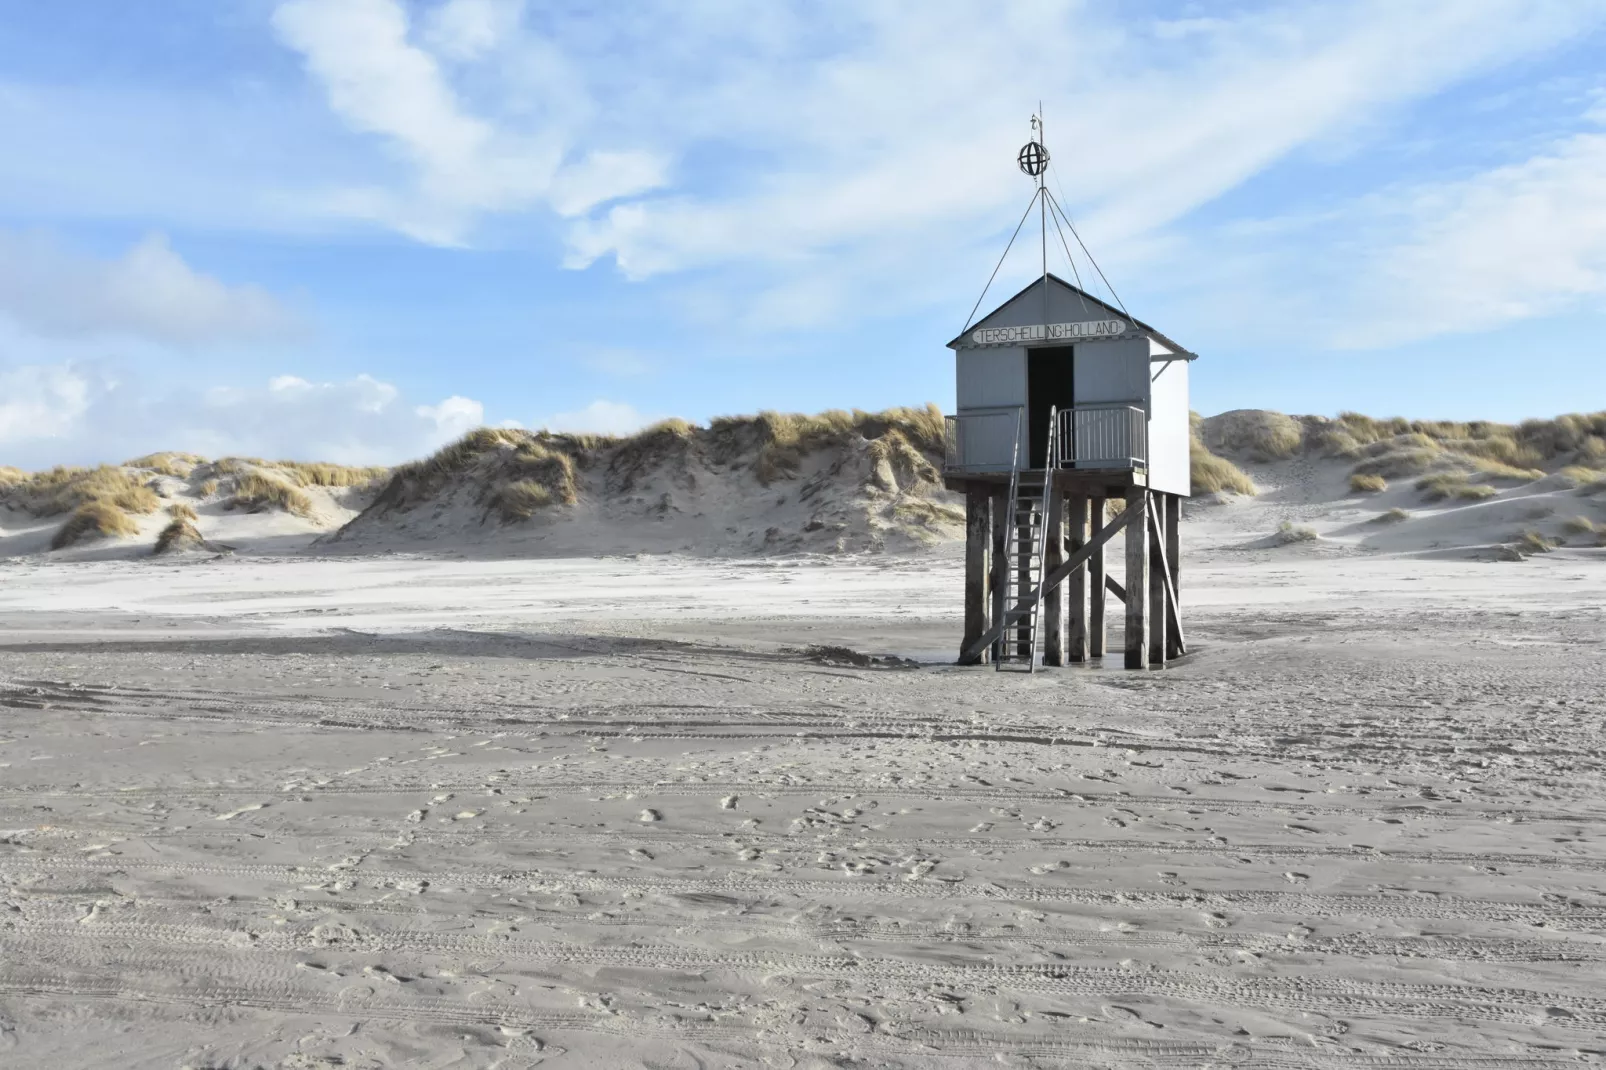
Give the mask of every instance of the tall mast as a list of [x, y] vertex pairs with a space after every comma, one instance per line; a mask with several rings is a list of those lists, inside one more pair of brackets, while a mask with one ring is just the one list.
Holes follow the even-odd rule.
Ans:
[[1039, 143], [1044, 146], [1044, 168], [1037, 178], [1040, 215], [1041, 278], [1042, 300], [1042, 320], [1044, 327], [1044, 339], [1046, 342], [1049, 320], [1048, 297], [1048, 276], [1046, 262], [1046, 210], [1047, 204], [1046, 181], [1046, 164], [1047, 160], [1045, 123], [1044, 125], [1042, 104], [1040, 100], [1038, 112], [1033, 121]]

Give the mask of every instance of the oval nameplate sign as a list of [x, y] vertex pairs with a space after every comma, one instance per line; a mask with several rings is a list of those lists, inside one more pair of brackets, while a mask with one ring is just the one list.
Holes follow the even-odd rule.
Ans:
[[1122, 335], [1130, 329], [1125, 321], [1116, 319], [1042, 325], [1038, 324], [1015, 327], [977, 329], [971, 334], [975, 345], [1005, 345], [1047, 341], [1107, 338]]

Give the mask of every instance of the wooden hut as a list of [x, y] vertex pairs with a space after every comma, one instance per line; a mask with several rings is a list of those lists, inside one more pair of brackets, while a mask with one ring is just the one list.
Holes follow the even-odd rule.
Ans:
[[[1104, 657], [1108, 598], [1124, 603], [1126, 668], [1160, 667], [1186, 650], [1178, 603], [1180, 500], [1190, 492], [1189, 362], [1196, 356], [1160, 332], [1045, 270], [1041, 277], [948, 343], [955, 353], [957, 412], [948, 418], [944, 481], [966, 496], [965, 632], [959, 661], [1031, 670], [1039, 664], [1056, 666]], [[1125, 532], [1124, 583], [1106, 570], [1105, 545], [1118, 532]]]

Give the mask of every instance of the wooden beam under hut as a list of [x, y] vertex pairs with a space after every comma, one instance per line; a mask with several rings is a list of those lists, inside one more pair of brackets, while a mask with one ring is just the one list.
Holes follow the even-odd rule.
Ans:
[[1147, 489], [1132, 488], [1129, 492], [1129, 503], [1124, 515], [1131, 514], [1125, 530], [1126, 553], [1125, 646], [1125, 668], [1142, 669], [1148, 666], [1148, 612], [1149, 600], [1146, 596], [1149, 586], [1149, 527], [1147, 516], [1150, 503]]
[[[1043, 575], [1050, 574], [1063, 563], [1066, 545], [1063, 532], [1065, 523], [1065, 497], [1049, 482], [1044, 491], [1046, 512], [1043, 545]], [[1056, 588], [1046, 594], [1042, 609], [1044, 621], [1043, 665], [1048, 666], [1061, 666], [1065, 664], [1066, 644], [1064, 613], [1065, 600], [1061, 589]]]
[[[1088, 661], [1088, 570], [1077, 570], [1064, 583], [1069, 609], [1064, 662], [1076, 664]], [[1084, 494], [1073, 494], [1066, 498], [1066, 522], [1063, 546], [1066, 553], [1074, 554], [1087, 544], [1089, 533], [1089, 498]]]
[[[971, 484], [966, 491], [966, 534], [964, 612], [965, 631], [961, 646], [962, 651], [970, 648], [986, 629], [991, 618], [990, 609], [991, 581], [990, 570], [993, 495], [986, 485]], [[986, 664], [989, 652], [985, 649], [968, 659], [961, 655], [960, 664]]]
[[[1089, 659], [1102, 659], [1106, 650], [1106, 581], [1110, 579], [1106, 572], [1106, 558], [1104, 549], [1101, 545], [1089, 558], [1088, 573], [1089, 590], [1088, 653]], [[1106, 498], [1099, 496], [1093, 496], [1088, 499], [1091, 525], [1096, 529], [1105, 522]]]

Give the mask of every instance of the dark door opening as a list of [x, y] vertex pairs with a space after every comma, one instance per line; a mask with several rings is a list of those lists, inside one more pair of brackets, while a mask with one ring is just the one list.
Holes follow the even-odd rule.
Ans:
[[1074, 404], [1073, 346], [1059, 346], [1027, 349], [1028, 396], [1027, 413], [1028, 452], [1029, 468], [1042, 469], [1047, 466], [1047, 455], [1050, 409], [1056, 407], [1063, 412]]

